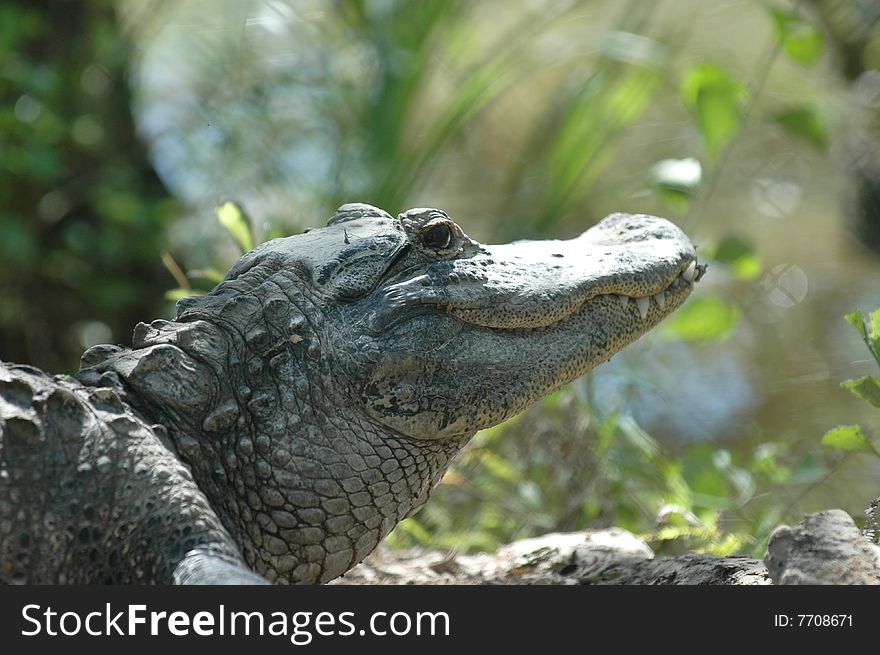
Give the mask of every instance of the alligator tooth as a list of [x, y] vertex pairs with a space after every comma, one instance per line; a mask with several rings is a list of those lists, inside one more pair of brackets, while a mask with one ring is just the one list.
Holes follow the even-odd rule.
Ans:
[[660, 309], [664, 309], [666, 304], [665, 290], [653, 296], [654, 299]]
[[696, 275], [696, 261], [692, 261], [685, 270], [682, 275], [687, 282], [692, 283], [694, 282]]
[[650, 305], [650, 301], [649, 297], [641, 297], [636, 299], [636, 304], [642, 319], [646, 319]]
[[620, 302], [621, 306], [624, 310], [627, 309], [628, 305], [629, 305], [630, 297], [626, 295], [621, 294], [617, 295], [617, 296]]

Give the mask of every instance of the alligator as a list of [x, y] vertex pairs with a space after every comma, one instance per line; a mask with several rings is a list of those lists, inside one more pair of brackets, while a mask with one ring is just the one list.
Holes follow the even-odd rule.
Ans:
[[577, 238], [487, 246], [470, 239], [446, 213], [437, 209], [413, 208], [395, 218], [379, 208], [353, 202], [339, 208], [325, 227], [264, 243], [241, 258], [210, 293], [179, 301], [175, 319], [136, 325], [130, 347], [99, 345], [85, 351], [77, 374], [52, 376], [28, 365], [0, 365], [0, 581], [7, 583], [217, 584], [322, 583], [339, 576], [364, 559], [396, 524], [424, 504], [456, 454], [477, 431], [499, 423], [610, 358], [682, 304], [705, 271], [685, 233], [664, 218], [614, 213]]

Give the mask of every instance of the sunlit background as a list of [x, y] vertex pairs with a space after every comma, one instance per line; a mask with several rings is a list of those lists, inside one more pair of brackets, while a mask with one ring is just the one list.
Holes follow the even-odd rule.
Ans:
[[[137, 0], [62, 2], [23, 0], [0, 3], [0, 358], [72, 373], [83, 348], [101, 342], [128, 343], [135, 322], [173, 314], [173, 299], [208, 290], [240, 253], [241, 246], [319, 225], [343, 202], [364, 201], [396, 213], [412, 206], [441, 206], [480, 242], [574, 236], [614, 210], [670, 217], [691, 235], [711, 269], [688, 305], [662, 327], [606, 365], [515, 420], [477, 436], [424, 510], [398, 527], [389, 540], [391, 547], [421, 544], [469, 551], [552, 530], [621, 525], [645, 537], [659, 551], [762, 552], [769, 530], [808, 511], [841, 506], [862, 521], [862, 511], [880, 492], [880, 462], [859, 434], [823, 445], [823, 435], [834, 426], [861, 424], [870, 440], [879, 410], [839, 385], [846, 379], [878, 374], [878, 363], [844, 314], [880, 307], [880, 5], [873, 1], [532, 0]], [[250, 219], [219, 221], [214, 208], [231, 199]]]

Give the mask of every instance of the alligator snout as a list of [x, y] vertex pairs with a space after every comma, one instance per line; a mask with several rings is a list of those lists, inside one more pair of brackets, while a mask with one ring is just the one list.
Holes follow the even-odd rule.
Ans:
[[654, 216], [614, 214], [576, 238], [564, 241], [522, 241], [500, 246], [487, 246], [475, 257], [456, 261], [446, 279], [442, 296], [448, 312], [468, 323], [498, 329], [530, 329], [551, 327], [581, 310], [590, 302], [607, 297], [615, 297], [622, 313], [616, 320], [647, 320], [651, 314], [655, 322], [677, 307], [704, 273], [706, 267], [698, 263], [695, 249], [685, 234], [669, 221]]

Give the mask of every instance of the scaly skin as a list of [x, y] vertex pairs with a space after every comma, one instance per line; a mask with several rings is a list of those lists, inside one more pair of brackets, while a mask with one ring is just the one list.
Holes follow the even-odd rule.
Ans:
[[484, 246], [469, 239], [444, 213], [433, 209], [413, 209], [395, 219], [372, 206], [354, 204], [341, 206], [326, 228], [268, 242], [242, 258], [209, 295], [180, 301], [176, 319], [137, 326], [131, 349], [101, 345], [86, 352], [77, 378], [51, 377], [28, 367], [0, 367], [0, 580], [7, 582], [324, 583], [356, 565], [403, 519], [424, 504], [454, 456], [476, 431], [497, 424], [612, 356], [681, 305], [704, 270], [687, 238], [666, 220], [615, 214], [577, 239]]

